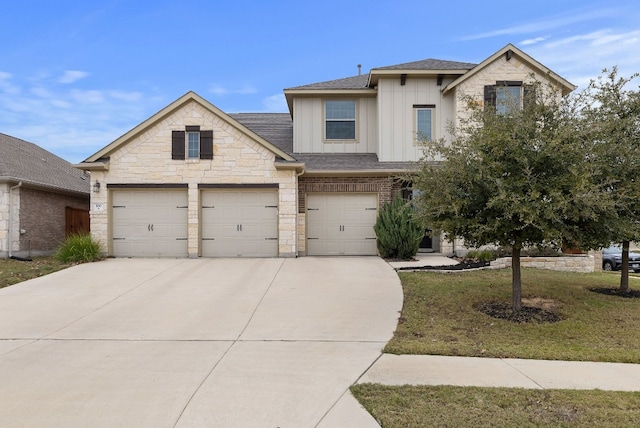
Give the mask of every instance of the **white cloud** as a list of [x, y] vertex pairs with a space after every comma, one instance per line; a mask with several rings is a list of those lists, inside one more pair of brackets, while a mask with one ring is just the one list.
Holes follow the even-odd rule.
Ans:
[[114, 90], [108, 92], [109, 96], [117, 100], [128, 102], [136, 102], [142, 99], [142, 93], [138, 92], [129, 92]]
[[288, 108], [284, 94], [276, 94], [263, 99], [262, 103], [265, 107], [267, 112], [288, 112]]
[[532, 45], [545, 41], [547, 39], [544, 37], [535, 37], [537, 38], [528, 39], [521, 41], [519, 44], [523, 46]]
[[15, 95], [21, 93], [21, 88], [18, 86], [12, 83], [13, 76], [11, 73], [5, 72], [0, 71], [0, 90], [6, 94], [11, 95]]
[[90, 74], [87, 72], [75, 70], [66, 70], [62, 76], [58, 78], [58, 82], [64, 84], [68, 84], [73, 83], [86, 77]]
[[571, 82], [583, 88], [593, 79], [600, 75], [603, 69], [618, 65], [620, 76], [629, 76], [640, 68], [640, 30], [626, 31], [616, 31], [609, 29], [601, 29], [582, 34], [578, 34], [563, 38], [555, 39], [550, 39], [545, 42], [536, 44], [528, 49], [528, 53]]
[[92, 104], [101, 103], [105, 100], [103, 92], [98, 90], [72, 90], [71, 93], [71, 97], [76, 101], [80, 103], [88, 103]]
[[219, 96], [223, 96], [233, 94], [246, 95], [250, 94], [254, 94], [258, 92], [256, 88], [250, 85], [246, 85], [239, 88], [234, 89], [225, 87], [220, 85], [213, 85], [209, 88], [209, 92], [215, 95]]
[[496, 30], [463, 37], [461, 40], [474, 40], [509, 35], [516, 35], [538, 33], [559, 28], [565, 28], [573, 24], [593, 20], [603, 20], [608, 17], [615, 15], [616, 11], [609, 9], [600, 9], [579, 13], [575, 12], [560, 16], [553, 16], [543, 19], [531, 22], [527, 22]]
[[39, 86], [38, 87], [34, 87], [30, 89], [30, 93], [42, 98], [48, 98], [52, 96], [52, 95], [51, 91], [43, 87]]

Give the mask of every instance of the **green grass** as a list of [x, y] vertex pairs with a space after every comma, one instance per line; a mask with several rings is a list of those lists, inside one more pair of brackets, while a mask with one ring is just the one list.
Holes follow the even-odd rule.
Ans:
[[601, 391], [540, 390], [439, 386], [387, 386], [362, 384], [351, 387], [352, 393], [373, 416], [383, 428], [454, 427], [537, 427], [545, 426], [562, 427], [640, 427], [640, 393]]
[[52, 257], [35, 257], [32, 262], [19, 261], [12, 259], [0, 259], [0, 288], [12, 285], [24, 281], [45, 275], [60, 270], [67, 268], [70, 264], [62, 262]]
[[523, 269], [523, 298], [539, 297], [549, 301], [563, 318], [560, 322], [543, 324], [520, 324], [490, 317], [475, 309], [475, 305], [488, 301], [511, 301], [511, 270], [505, 269], [446, 274], [431, 272], [400, 273], [404, 294], [404, 305], [397, 330], [384, 351], [395, 354], [423, 354], [522, 358], [560, 360], [606, 361], [640, 363], [640, 300], [603, 295], [589, 291], [591, 287], [618, 287], [619, 275], [604, 273], [582, 274], [533, 269]]

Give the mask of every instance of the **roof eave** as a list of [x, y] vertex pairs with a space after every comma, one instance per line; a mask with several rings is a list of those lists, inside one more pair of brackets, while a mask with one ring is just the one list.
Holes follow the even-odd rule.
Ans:
[[35, 189], [58, 193], [63, 194], [79, 196], [90, 196], [90, 190], [87, 185], [87, 191], [71, 189], [64, 187], [54, 186], [49, 184], [21, 178], [14, 177], [2, 176], [0, 179], [0, 183], [18, 184], [19, 182], [23, 186]]
[[414, 169], [408, 168], [401, 169], [377, 169], [337, 170], [309, 169], [305, 170], [303, 176], [309, 177], [328, 176], [349, 176], [353, 177], [370, 176], [395, 176], [405, 174], [410, 172]]
[[275, 154], [286, 160], [294, 160], [291, 156], [255, 133], [203, 98], [194, 92], [190, 91], [135, 127], [108, 145], [85, 160], [83, 163], [90, 162], [94, 162], [100, 159], [108, 157], [111, 153], [126, 143], [175, 112], [178, 109], [190, 101], [195, 101], [216, 115], [221, 117], [238, 130], [261, 144]]
[[93, 162], [87, 162], [87, 161], [72, 165], [73, 167], [87, 171], [105, 171], [109, 170], [109, 160], [102, 160], [100, 159]]
[[471, 69], [430, 69], [420, 70], [412, 69], [406, 70], [400, 69], [386, 70], [379, 70], [373, 69], [370, 73], [368, 82], [368, 86], [372, 87], [377, 85], [380, 77], [392, 78], [393, 77], [400, 77], [401, 75], [414, 76], [428, 76], [449, 75], [447, 76], [456, 75], [463, 75]]
[[507, 44], [507, 45], [462, 75], [452, 82], [447, 85], [442, 89], [443, 95], [474, 75], [479, 71], [509, 51], [517, 55], [527, 62], [527, 64], [538, 70], [540, 74], [549, 76], [559, 84], [562, 90], [562, 94], [563, 96], [568, 94], [577, 88], [577, 87], [551, 70], [516, 47], [512, 44]]
[[347, 89], [341, 89], [336, 88], [332, 89], [285, 89], [284, 92], [285, 98], [289, 109], [289, 113], [293, 116], [293, 98], [296, 97], [306, 98], [315, 97], [327, 97], [350, 96], [369, 97], [373, 97], [377, 95], [377, 90], [372, 88], [353, 89], [355, 88]]
[[296, 172], [303, 173], [305, 169], [305, 163], [303, 162], [292, 162], [288, 161], [286, 162], [279, 162], [277, 161], [274, 163], [276, 170], [295, 170]]

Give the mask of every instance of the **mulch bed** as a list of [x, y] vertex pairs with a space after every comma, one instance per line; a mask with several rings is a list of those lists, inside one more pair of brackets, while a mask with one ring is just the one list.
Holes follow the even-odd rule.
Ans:
[[456, 271], [470, 269], [475, 269], [490, 266], [490, 262], [480, 262], [468, 261], [464, 261], [454, 265], [427, 266], [408, 267], [404, 267], [396, 268], [396, 270], [439, 270]]
[[640, 290], [629, 289], [628, 291], [622, 291], [618, 288], [595, 288], [589, 288], [589, 292], [590, 291], [606, 295], [622, 297], [623, 298], [640, 298]]
[[559, 314], [541, 308], [528, 306], [523, 306], [520, 311], [513, 311], [511, 304], [500, 302], [485, 302], [475, 306], [477, 310], [485, 314], [494, 318], [501, 319], [517, 323], [535, 323], [539, 324], [546, 323], [553, 323], [563, 320]]

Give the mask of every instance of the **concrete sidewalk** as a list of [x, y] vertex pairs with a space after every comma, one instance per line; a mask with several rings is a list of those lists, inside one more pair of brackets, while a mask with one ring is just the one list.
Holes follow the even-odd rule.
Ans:
[[596, 389], [618, 391], [640, 391], [640, 364], [634, 364], [566, 361], [552, 361], [517, 359], [509, 359], [423, 355], [399, 355], [383, 354], [357, 383], [377, 383], [387, 385], [439, 385], [524, 388], [537, 389]]
[[[494, 387], [506, 387], [540, 389], [594, 389], [624, 391], [640, 391], [640, 364], [606, 363], [592, 362], [486, 358], [425, 355], [399, 355], [383, 354], [359, 380], [358, 383], [377, 383], [387, 385], [440, 385]], [[414, 267], [454, 265], [458, 262], [441, 254], [419, 254], [414, 261], [389, 262], [393, 269]]]

